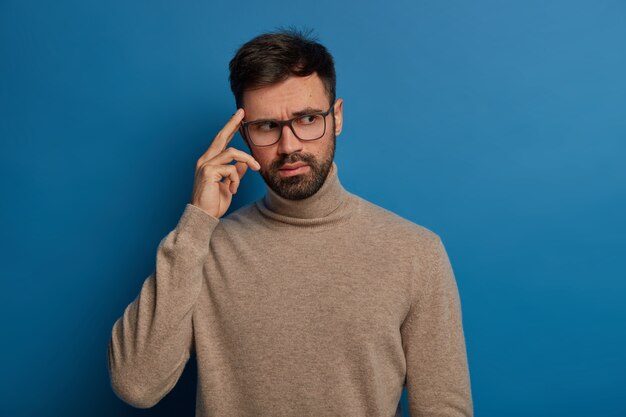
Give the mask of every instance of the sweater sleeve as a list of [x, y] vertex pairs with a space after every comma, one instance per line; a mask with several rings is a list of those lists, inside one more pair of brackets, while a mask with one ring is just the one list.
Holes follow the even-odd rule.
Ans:
[[463, 330], [460, 299], [454, 274], [441, 239], [437, 235], [432, 249], [420, 261], [421, 267], [412, 280], [414, 300], [401, 327], [402, 344], [406, 359], [406, 384], [409, 408], [411, 417], [473, 417], [473, 406], [465, 342]]
[[188, 202], [175, 228], [160, 243], [157, 250], [155, 270], [144, 282], [139, 294], [113, 326], [108, 348], [108, 367], [112, 388], [121, 399], [136, 407], [143, 408], [152, 407], [170, 391], [178, 380], [191, 354], [193, 342], [192, 315], [194, 305], [202, 286], [202, 273], [204, 261], [208, 255], [210, 236], [220, 220]]

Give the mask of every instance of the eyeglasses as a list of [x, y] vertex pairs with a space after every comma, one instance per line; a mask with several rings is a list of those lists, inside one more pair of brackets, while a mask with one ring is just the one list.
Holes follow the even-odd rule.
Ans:
[[334, 107], [332, 104], [326, 112], [316, 112], [304, 114], [284, 121], [271, 119], [259, 120], [248, 122], [241, 122], [242, 133], [255, 145], [261, 147], [270, 146], [278, 142], [282, 136], [283, 126], [288, 126], [296, 137], [301, 140], [306, 141], [317, 140], [324, 136], [326, 129], [326, 116], [330, 113], [334, 113]]

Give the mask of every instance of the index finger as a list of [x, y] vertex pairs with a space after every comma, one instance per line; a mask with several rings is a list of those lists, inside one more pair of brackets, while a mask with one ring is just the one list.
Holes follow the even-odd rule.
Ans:
[[235, 113], [218, 133], [215, 137], [207, 150], [200, 159], [205, 160], [210, 159], [224, 150], [239, 128], [241, 122], [245, 115], [243, 108], [239, 108], [236, 113]]

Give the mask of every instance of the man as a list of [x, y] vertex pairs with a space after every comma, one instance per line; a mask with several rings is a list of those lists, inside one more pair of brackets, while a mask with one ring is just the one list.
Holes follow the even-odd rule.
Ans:
[[[324, 46], [295, 31], [260, 35], [242, 46], [230, 63], [230, 81], [238, 109], [197, 162], [193, 193], [175, 229], [162, 240], [157, 251], [155, 271], [146, 279], [140, 293], [114, 325], [108, 353], [111, 385], [119, 397], [137, 407], [152, 407], [175, 386], [193, 350], [196, 354], [198, 369], [196, 416], [401, 416], [399, 400], [405, 383], [411, 416], [472, 416], [473, 410], [458, 290], [446, 252], [439, 236], [343, 189], [334, 158], [335, 142], [342, 129], [342, 99], [336, 99], [334, 61]], [[267, 185], [265, 197], [223, 217], [248, 168], [259, 171]], [[251, 154], [226, 146], [237, 131], [241, 132]]]

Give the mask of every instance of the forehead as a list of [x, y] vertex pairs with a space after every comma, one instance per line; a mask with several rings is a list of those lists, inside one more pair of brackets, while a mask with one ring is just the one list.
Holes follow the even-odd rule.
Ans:
[[314, 108], [326, 111], [329, 105], [329, 99], [322, 81], [317, 74], [313, 74], [304, 77], [290, 76], [285, 80], [275, 84], [245, 91], [243, 95], [243, 100], [246, 120], [252, 120], [262, 118], [288, 118], [293, 113], [308, 108]]

